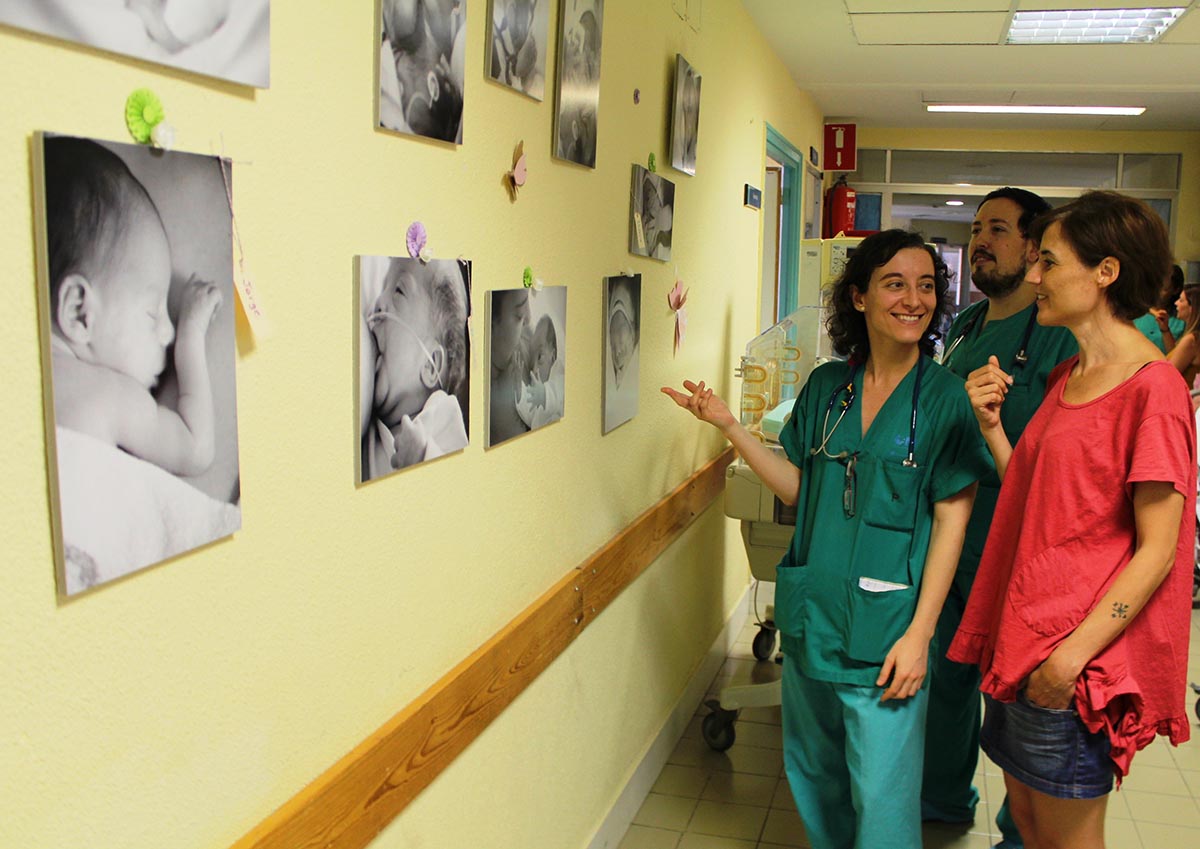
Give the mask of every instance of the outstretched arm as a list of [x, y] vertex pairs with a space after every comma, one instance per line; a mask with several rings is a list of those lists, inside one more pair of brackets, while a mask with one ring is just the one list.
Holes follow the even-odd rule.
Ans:
[[1187, 371], [1194, 363], [1199, 348], [1195, 333], [1187, 333], [1169, 350], [1168, 358], [1171, 363], [1181, 374]]
[[1001, 369], [997, 357], [990, 356], [987, 364], [970, 373], [965, 383], [972, 409], [979, 423], [982, 435], [993, 457], [998, 476], [1003, 481], [1013, 449], [1001, 422], [1000, 412], [1013, 378]]
[[734, 417], [725, 402], [701, 381], [697, 383], [686, 380], [682, 384], [686, 392], [681, 392], [665, 386], [661, 391], [700, 420], [717, 427], [736, 449], [741, 456], [772, 492], [788, 505], [794, 505], [799, 497], [800, 469], [765, 446]]

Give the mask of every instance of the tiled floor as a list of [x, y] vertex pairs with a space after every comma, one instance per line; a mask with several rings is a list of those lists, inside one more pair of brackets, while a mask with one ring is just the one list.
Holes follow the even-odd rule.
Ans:
[[[724, 754], [712, 751], [701, 738], [700, 720], [709, 711], [702, 707], [679, 743], [621, 843], [619, 849], [775, 849], [810, 846], [783, 775], [779, 707], [744, 709], [736, 725], [736, 744]], [[1196, 698], [1189, 690], [1187, 703], [1193, 724], [1193, 739], [1176, 750], [1160, 739], [1136, 756], [1132, 771], [1120, 790], [1109, 797], [1105, 842], [1115, 849], [1195, 849], [1200, 846], [1200, 726], [1192, 709]], [[975, 781], [981, 796], [974, 823], [966, 826], [925, 825], [924, 844], [927, 849], [987, 849], [1000, 839], [992, 818], [1005, 794], [1001, 770], [983, 757]], [[749, 622], [709, 691], [714, 694], [729, 683], [761, 682], [779, 674], [775, 663], [755, 661], [750, 644], [758, 629]], [[1193, 611], [1188, 680], [1200, 683], [1200, 611]], [[765, 607], [772, 585], [761, 586], [758, 604]]]

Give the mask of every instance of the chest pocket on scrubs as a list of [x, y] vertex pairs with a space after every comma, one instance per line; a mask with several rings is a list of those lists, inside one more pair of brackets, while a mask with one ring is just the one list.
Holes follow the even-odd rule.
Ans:
[[922, 469], [914, 467], [906, 467], [901, 462], [870, 459], [872, 478], [869, 484], [869, 498], [863, 508], [863, 520], [866, 524], [881, 528], [904, 531], [913, 531], [918, 507], [921, 497]]

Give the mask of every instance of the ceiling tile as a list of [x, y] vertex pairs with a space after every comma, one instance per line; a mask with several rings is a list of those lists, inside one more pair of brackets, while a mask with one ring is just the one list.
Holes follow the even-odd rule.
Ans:
[[1200, 11], [1193, 9], [1186, 13], [1160, 38], [1159, 42], [1165, 44], [1200, 44]]
[[[1010, 8], [1010, 0], [844, 0], [849, 13], [910, 13], [933, 12], [987, 12], [991, 11], [1008, 12]], [[1081, 0], [1073, 0], [1078, 4]]]
[[850, 16], [859, 45], [1000, 44], [1008, 21], [1008, 13], [958, 12], [935, 13], [879, 14], [854, 14]]

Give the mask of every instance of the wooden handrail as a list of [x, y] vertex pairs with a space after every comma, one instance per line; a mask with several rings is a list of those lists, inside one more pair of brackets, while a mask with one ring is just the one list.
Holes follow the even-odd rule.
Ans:
[[726, 468], [736, 455], [730, 447], [636, 519], [596, 553], [566, 575], [511, 622], [342, 759], [234, 844], [234, 849], [362, 849], [459, 755], [564, 649], [722, 493]]

